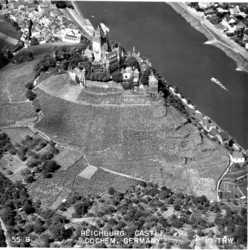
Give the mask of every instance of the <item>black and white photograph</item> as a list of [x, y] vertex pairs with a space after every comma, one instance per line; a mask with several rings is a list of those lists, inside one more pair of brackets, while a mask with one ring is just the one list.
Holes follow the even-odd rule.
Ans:
[[188, 249], [247, 249], [247, 180], [248, 158], [248, 1], [156, 1], [72, 1], [32, 0], [0, 0], [0, 248], [51, 248]]

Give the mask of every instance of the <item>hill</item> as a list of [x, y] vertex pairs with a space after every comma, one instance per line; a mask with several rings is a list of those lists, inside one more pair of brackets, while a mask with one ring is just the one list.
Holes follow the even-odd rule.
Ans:
[[[124, 103], [119, 104], [102, 102], [92, 104], [91, 97], [82, 96], [82, 91], [78, 87], [67, 82], [67, 78], [59, 75], [60, 81], [56, 81], [54, 76], [39, 85], [37, 91], [38, 97], [44, 117], [35, 127], [57, 142], [69, 145], [83, 150], [88, 163], [97, 167], [102, 167], [157, 183], [161, 185], [165, 185], [175, 190], [197, 195], [205, 195], [212, 200], [216, 200], [216, 182], [227, 166], [229, 159], [226, 151], [216, 143], [211, 141], [206, 137], [200, 134], [196, 127], [190, 123], [174, 108], [170, 106], [166, 109], [161, 101], [152, 102], [142, 105], [134, 103], [130, 104]], [[69, 93], [73, 91], [74, 95], [65, 97], [64, 92]], [[95, 95], [97, 99], [99, 90]], [[75, 96], [75, 90], [78, 91]]]

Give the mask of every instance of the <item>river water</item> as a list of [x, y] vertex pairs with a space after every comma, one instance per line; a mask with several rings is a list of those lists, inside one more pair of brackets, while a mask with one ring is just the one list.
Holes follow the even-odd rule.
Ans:
[[[195, 104], [204, 113], [209, 116], [219, 124], [222, 128], [227, 130], [243, 147], [248, 148], [248, 73], [235, 71], [236, 66], [235, 62], [216, 47], [203, 44], [206, 40], [205, 36], [194, 29], [168, 5], [164, 3], [130, 2], [78, 2], [79, 7], [85, 17], [90, 19], [93, 25], [103, 21], [110, 29], [110, 39], [117, 40], [126, 48], [131, 48], [134, 46], [141, 52], [143, 56], [149, 58], [156, 69], [170, 82], [179, 87], [181, 93]], [[221, 81], [229, 91], [226, 91], [210, 81], [210, 77], [215, 77]]]

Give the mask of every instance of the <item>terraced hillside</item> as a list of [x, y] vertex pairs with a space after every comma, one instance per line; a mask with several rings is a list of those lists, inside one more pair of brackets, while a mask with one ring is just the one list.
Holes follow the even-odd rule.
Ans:
[[[218, 178], [224, 171], [228, 163], [228, 156], [226, 151], [218, 145], [199, 133], [197, 129], [190, 123], [176, 110], [172, 107], [168, 107], [166, 112], [162, 102], [148, 102], [144, 104], [131, 104], [92, 103], [85, 94], [83, 99], [77, 99], [82, 96], [77, 86], [70, 85], [64, 82], [60, 82], [54, 80], [46, 83], [46, 87], [42, 86], [36, 91], [45, 117], [35, 126], [56, 141], [82, 150], [88, 163], [97, 167], [101, 167], [121, 173], [151, 181], [162, 185], [166, 185], [174, 190], [200, 195], [205, 194], [211, 201], [216, 199], [215, 189]], [[59, 95], [66, 86], [68, 93], [74, 93], [70, 102], [69, 96]], [[75, 96], [75, 88], [79, 91]], [[55, 96], [54, 89], [58, 89]], [[99, 95], [98, 90], [95, 95]]]
[[33, 108], [31, 102], [28, 102], [25, 96], [25, 85], [28, 81], [32, 81], [34, 76], [33, 69], [38, 60], [34, 60], [29, 62], [26, 62], [20, 65], [16, 65], [10, 64], [1, 69], [0, 74], [0, 126], [6, 126], [11, 124], [15, 124], [18, 121], [33, 118], [35, 117], [35, 113]]

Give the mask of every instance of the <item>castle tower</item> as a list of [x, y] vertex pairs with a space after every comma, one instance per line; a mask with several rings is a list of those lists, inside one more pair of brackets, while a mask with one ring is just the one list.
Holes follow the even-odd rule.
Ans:
[[95, 29], [94, 35], [92, 41], [92, 47], [95, 60], [97, 62], [101, 61], [102, 53], [101, 43], [101, 39], [100, 28], [98, 27], [96, 31]]

